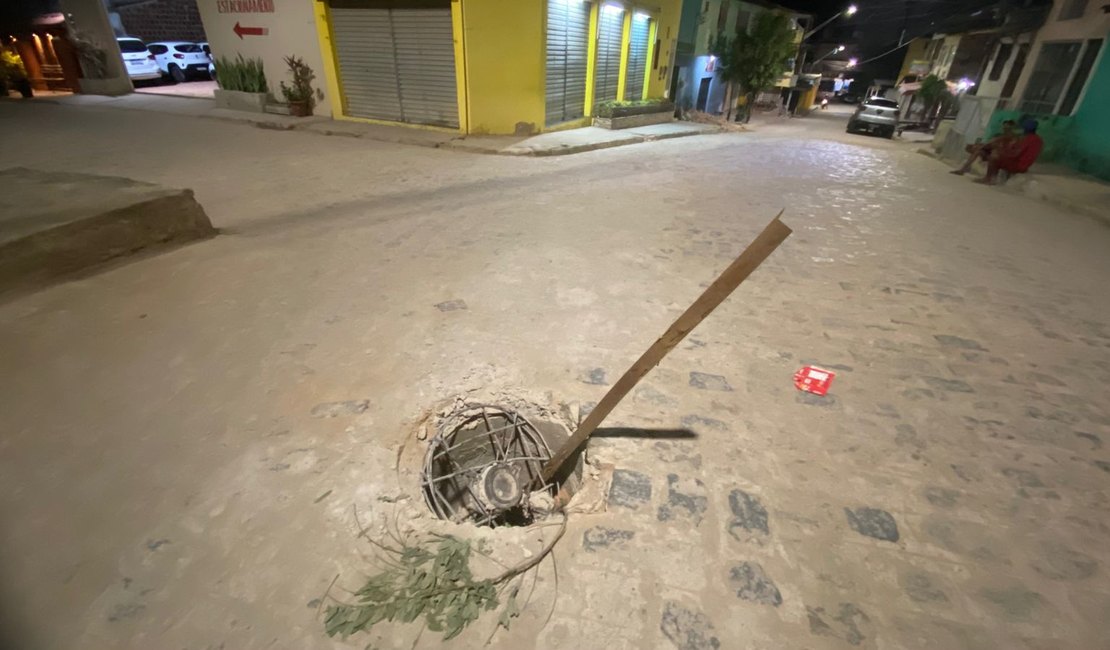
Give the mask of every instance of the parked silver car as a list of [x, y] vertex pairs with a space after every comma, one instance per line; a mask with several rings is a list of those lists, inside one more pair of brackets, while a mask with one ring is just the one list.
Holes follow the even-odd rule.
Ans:
[[875, 96], [865, 100], [855, 111], [848, 122], [846, 132], [851, 133], [864, 132], [878, 134], [888, 138], [893, 138], [898, 124], [899, 104], [895, 101]]

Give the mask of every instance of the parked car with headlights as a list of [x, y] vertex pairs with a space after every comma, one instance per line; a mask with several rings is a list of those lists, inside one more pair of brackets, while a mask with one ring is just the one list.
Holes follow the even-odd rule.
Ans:
[[132, 81], [145, 81], [161, 79], [162, 73], [155, 59], [154, 55], [149, 52], [145, 43], [140, 39], [132, 37], [117, 37], [117, 41], [128, 75]]
[[858, 107], [849, 120], [846, 129], [847, 133], [873, 133], [889, 138], [893, 138], [898, 124], [899, 104], [895, 101], [876, 96], [866, 100]]
[[162, 73], [177, 83], [185, 81], [190, 78], [207, 77], [211, 61], [198, 44], [193, 42], [156, 42], [148, 44], [148, 49], [154, 56]]

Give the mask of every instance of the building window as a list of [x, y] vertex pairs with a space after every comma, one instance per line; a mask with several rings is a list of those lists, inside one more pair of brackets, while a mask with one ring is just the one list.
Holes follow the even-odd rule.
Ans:
[[953, 62], [957, 51], [958, 45], [953, 45], [949, 51], [946, 57], [944, 64], [946, 68], [950, 68]]
[[1057, 113], [1061, 115], [1070, 115], [1074, 110], [1077, 102], [1087, 82], [1103, 43], [1102, 39], [1095, 39], [1087, 41], [1083, 54], [1080, 58], [1078, 66], [1073, 75], [1067, 91]]
[[1028, 82], [1020, 109], [1026, 113], [1070, 115], [1084, 88], [1102, 45], [1102, 39], [1093, 39], [1088, 41], [1046, 43], [1042, 47]]
[[1015, 45], [1011, 43], [1001, 43], [998, 48], [995, 58], [988, 77], [990, 81], [996, 81], [1000, 79], [1006, 66], [1010, 59]]
[[945, 59], [947, 55], [947, 48], [944, 46], [939, 46], [935, 51], [936, 55], [934, 61], [933, 68], [936, 69], [943, 67]]
[[1089, 0], [1065, 0], [1058, 16], [1058, 20], [1069, 20], [1082, 18], [1085, 12]]
[[747, 33], [749, 28], [751, 13], [747, 11], [742, 10], [737, 13], [735, 29], [736, 33]]
[[1018, 48], [1017, 53], [1011, 66], [1009, 74], [1001, 92], [1000, 97], [1005, 98], [1011, 98], [1013, 94], [1025, 66], [1031, 46], [1029, 43], [1022, 43]]
[[718, 16], [717, 27], [717, 33], [720, 34], [725, 31], [728, 11], [729, 7], [729, 0], [721, 0], [721, 3]]

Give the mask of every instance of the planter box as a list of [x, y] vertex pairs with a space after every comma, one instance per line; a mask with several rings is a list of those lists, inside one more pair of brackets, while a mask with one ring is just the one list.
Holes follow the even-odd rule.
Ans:
[[214, 93], [215, 104], [217, 108], [263, 113], [268, 102], [268, 93], [253, 93], [216, 89]]
[[593, 124], [598, 127], [615, 130], [637, 127], [668, 122], [673, 121], [674, 117], [673, 112], [673, 106], [663, 111], [616, 117], [598, 117], [594, 118]]

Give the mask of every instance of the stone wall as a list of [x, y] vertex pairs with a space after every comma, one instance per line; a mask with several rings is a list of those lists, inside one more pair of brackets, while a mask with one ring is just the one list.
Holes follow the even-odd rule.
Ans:
[[160, 41], [187, 41], [202, 42], [207, 40], [197, 6], [197, 0], [152, 0], [148, 2], [116, 7], [115, 11], [120, 17], [122, 24], [128, 35], [140, 38], [147, 42]]

